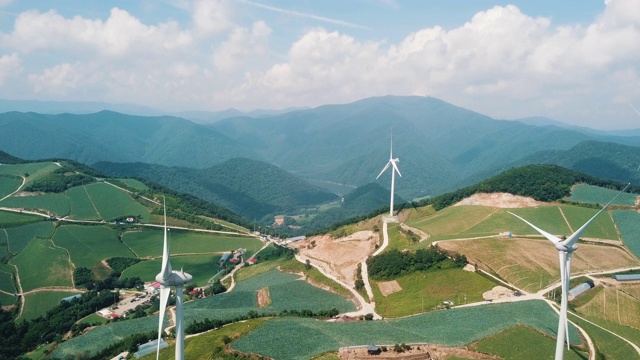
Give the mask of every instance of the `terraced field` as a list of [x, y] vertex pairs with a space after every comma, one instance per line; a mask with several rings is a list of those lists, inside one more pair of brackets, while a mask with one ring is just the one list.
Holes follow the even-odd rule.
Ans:
[[53, 222], [43, 221], [37, 222], [16, 227], [6, 228], [5, 230], [8, 242], [9, 251], [13, 254], [17, 254], [25, 248], [31, 240], [36, 238], [43, 239], [49, 238], [53, 234], [54, 228]]
[[23, 291], [27, 291], [42, 287], [51, 286], [72, 286], [72, 270], [68, 260], [67, 252], [64, 249], [56, 248], [50, 240], [40, 239], [34, 239], [15, 257], [10, 260], [10, 264], [17, 266]]
[[64, 225], [57, 228], [53, 240], [55, 244], [66, 249], [69, 253], [72, 261], [76, 267], [82, 267], [93, 268], [103, 260], [114, 257], [136, 257], [123, 243], [119, 241], [117, 231], [105, 226]]
[[[570, 201], [605, 205], [618, 194], [618, 190], [607, 189], [595, 186], [585, 184], [581, 184], [573, 187], [571, 196], [569, 198]], [[613, 204], [618, 205], [624, 205], [631, 206], [635, 205], [636, 200], [638, 196], [637, 194], [623, 193], [615, 199]]]
[[591, 317], [600, 318], [638, 329], [640, 332], [640, 298], [633, 296], [634, 293], [640, 292], [640, 284], [623, 284], [620, 289], [608, 286], [601, 288], [593, 298], [588, 302], [582, 305], [577, 309], [579, 313]]

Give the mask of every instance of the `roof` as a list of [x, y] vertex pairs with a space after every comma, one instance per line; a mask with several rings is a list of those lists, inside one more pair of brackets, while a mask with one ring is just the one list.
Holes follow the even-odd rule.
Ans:
[[379, 349], [379, 347], [375, 345], [367, 345], [367, 350], [370, 351], [378, 351]]
[[613, 275], [613, 277], [615, 280], [622, 281], [640, 281], [640, 274], [620, 274], [618, 275]]
[[82, 296], [82, 294], [78, 294], [70, 296], [69, 296], [62, 299], [60, 300], [62, 301], [69, 302], [76, 298], [78, 298]]

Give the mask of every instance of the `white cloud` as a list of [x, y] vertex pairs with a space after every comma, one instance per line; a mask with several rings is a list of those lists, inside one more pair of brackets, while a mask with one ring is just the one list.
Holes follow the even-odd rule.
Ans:
[[28, 76], [28, 80], [33, 86], [33, 91], [36, 93], [44, 92], [56, 95], [61, 95], [66, 94], [68, 90], [76, 88], [78, 84], [82, 79], [82, 75], [76, 70], [77, 65], [73, 65], [68, 63], [64, 63], [44, 70], [40, 75], [35, 74], [31, 74]]
[[196, 31], [202, 34], [209, 35], [217, 35], [232, 27], [234, 24], [232, 20], [232, 7], [229, 0], [197, 0], [193, 7], [192, 18]]
[[214, 51], [213, 60], [214, 65], [220, 70], [225, 71], [231, 71], [246, 66], [246, 64], [251, 62], [252, 58], [265, 54], [268, 50], [268, 38], [271, 30], [262, 20], [254, 23], [251, 30], [241, 27], [237, 27], [232, 31], [227, 40], [220, 44], [220, 46]]
[[10, 55], [3, 55], [0, 59], [0, 85], [3, 85], [7, 79], [11, 77], [15, 77], [22, 69], [21, 61], [19, 55], [14, 53]]

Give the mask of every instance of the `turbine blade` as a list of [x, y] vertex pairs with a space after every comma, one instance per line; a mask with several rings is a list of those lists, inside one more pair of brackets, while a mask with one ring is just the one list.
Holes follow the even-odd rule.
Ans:
[[166, 287], [160, 287], [160, 304], [158, 333], [157, 348], [157, 359], [159, 358], [160, 344], [161, 340], [162, 328], [166, 307], [168, 300], [170, 292], [170, 288]]
[[[570, 277], [571, 252], [566, 254], [565, 267], [565, 279], [567, 291], [566, 297], [567, 305], [568, 307], [568, 296]], [[566, 313], [565, 314], [564, 318], [565, 324], [564, 322], [566, 339], [567, 349], [569, 349], [570, 345], [569, 338], [568, 317]]]
[[391, 139], [390, 154], [390, 160], [393, 159], [393, 142], [392, 133], [391, 135]]
[[[398, 161], [394, 161], [390, 163], [392, 164], [394, 169], [398, 174], [400, 176], [402, 176], [396, 164], [397, 162]], [[396, 160], [398, 160], [397, 158]]]
[[556, 244], [561, 242], [561, 239], [541, 229], [529, 222], [523, 218], [511, 212], [507, 212], [510, 214], [518, 218], [533, 228], [542, 235], [553, 243]]
[[640, 111], [635, 108], [630, 102], [629, 104], [634, 111], [639, 115], [640, 115]]
[[391, 163], [392, 162], [388, 162], [381, 172], [380, 173], [376, 178], [377, 179], [388, 169]]
[[164, 209], [164, 242], [163, 249], [162, 266], [161, 270], [162, 278], [166, 280], [170, 277], [172, 270], [169, 259], [169, 247], [167, 235], [166, 207], [166, 202], [165, 200]]
[[579, 238], [586, 229], [595, 219], [601, 213], [622, 193], [631, 185], [627, 184], [624, 189], [614, 196], [614, 198], [608, 203], [590, 219], [581, 227], [564, 241], [563, 240], [562, 244], [568, 247], [572, 246], [577, 242]]

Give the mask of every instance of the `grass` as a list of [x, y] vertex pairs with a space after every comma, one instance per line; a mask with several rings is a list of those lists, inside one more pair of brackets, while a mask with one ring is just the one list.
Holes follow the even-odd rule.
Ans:
[[304, 273], [308, 280], [325, 288], [331, 289], [331, 291], [344, 297], [351, 297], [352, 295], [349, 291], [332, 280], [323, 275], [320, 271], [313, 267], [311, 269], [307, 269], [305, 265], [294, 259], [292, 259], [279, 264], [283, 271], [299, 273]]
[[8, 241], [9, 251], [13, 254], [18, 254], [27, 246], [30, 241], [36, 238], [43, 239], [49, 238], [53, 234], [54, 228], [54, 224], [51, 222], [40, 221], [40, 222], [28, 224], [20, 226], [5, 229]]
[[10, 260], [10, 264], [17, 266], [20, 279], [23, 291], [27, 291], [42, 287], [53, 286], [72, 286], [72, 271], [69, 264], [67, 254], [65, 250], [54, 247], [51, 241], [47, 239], [34, 239], [15, 257]]
[[626, 247], [638, 258], [640, 258], [640, 214], [632, 210], [617, 210], [612, 212], [613, 217], [620, 232], [623, 241]]
[[16, 304], [17, 300], [14, 296], [3, 293], [0, 293], [0, 306], [8, 306]]
[[[557, 314], [543, 301], [534, 300], [438, 311], [426, 313], [421, 315], [392, 320], [355, 322], [349, 323], [334, 323], [320, 322], [312, 319], [292, 318], [281, 318], [270, 321], [240, 339], [232, 345], [233, 349], [279, 359], [307, 359], [319, 354], [346, 346], [369, 344], [384, 344], [425, 342], [447, 346], [464, 346], [513, 326], [521, 324], [527, 325], [553, 336], [558, 320]], [[580, 341], [575, 327], [570, 326], [571, 341], [575, 343]]]
[[[639, 329], [640, 329], [640, 300], [616, 288], [606, 286], [594, 293], [591, 299], [577, 308], [579, 314], [583, 314], [590, 317], [603, 319]], [[640, 287], [639, 284], [634, 286]]]
[[[0, 263], [0, 290], [13, 294], [16, 291], [14, 286], [13, 279], [13, 272], [14, 268], [12, 266]], [[0, 304], [5, 305], [5, 304], [1, 302], [0, 298]], [[10, 304], [14, 302], [12, 300]], [[13, 298], [13, 296], [10, 297]]]
[[150, 210], [137, 202], [128, 194], [117, 188], [108, 184], [102, 183], [95, 183], [84, 186], [89, 197], [102, 219], [109, 221], [122, 216], [141, 216], [143, 222], [147, 222], [150, 216]]
[[58, 166], [51, 162], [40, 162], [38, 163], [12, 164], [5, 164], [0, 166], [0, 174], [19, 176], [24, 176], [25, 174], [29, 174], [28, 179], [31, 180], [47, 174], [59, 168]]
[[109, 321], [103, 317], [93, 313], [77, 321], [78, 324], [83, 324], [96, 325], [96, 324], [103, 325], [105, 324]]
[[494, 208], [482, 206], [453, 206], [434, 213], [426, 211], [426, 216], [415, 217], [405, 222], [410, 226], [417, 228], [434, 236], [449, 234], [458, 234], [478, 224], [495, 211]]
[[25, 304], [22, 315], [18, 320], [31, 320], [44, 315], [50, 310], [59, 305], [62, 299], [66, 297], [79, 294], [76, 292], [52, 291], [42, 291], [25, 295]]
[[[190, 255], [188, 256], [172, 256], [170, 261], [173, 269], [178, 270], [183, 269], [194, 277], [190, 284], [202, 286], [206, 285], [208, 280], [220, 270], [218, 266], [219, 255]], [[128, 268], [122, 273], [121, 278], [133, 277], [138, 276], [145, 282], [154, 281], [156, 275], [160, 272], [161, 266], [161, 259], [154, 259], [140, 262]]]
[[[482, 340], [472, 346], [472, 349], [484, 353], [496, 355], [505, 360], [536, 359], [546, 359], [553, 360], [555, 356], [556, 339], [552, 337], [528, 326], [517, 326], [505, 330]], [[588, 354], [581, 353], [574, 349], [567, 350], [565, 346], [564, 358], [570, 360], [588, 359]]]
[[149, 189], [145, 184], [135, 179], [117, 179], [129, 187], [137, 190], [141, 190], [144, 191]]
[[[170, 251], [172, 255], [185, 254], [204, 254], [221, 253], [242, 248], [247, 250], [247, 258], [261, 247], [262, 243], [257, 239], [253, 237], [232, 236], [220, 234], [201, 232], [178, 230], [173, 229], [168, 232], [168, 237], [170, 244]], [[162, 256], [163, 231], [159, 229], [141, 229], [143, 230], [129, 231], [125, 233], [122, 238], [124, 243], [128, 246], [140, 257]]]
[[21, 208], [45, 213], [62, 217], [69, 215], [70, 211], [70, 200], [65, 194], [57, 193], [48, 193], [48, 194], [29, 196], [12, 196], [0, 202], [0, 206], [15, 208]]
[[371, 283], [376, 301], [376, 311], [385, 318], [406, 316], [436, 309], [441, 307], [443, 301], [452, 300], [456, 305], [461, 304], [466, 300], [467, 303], [483, 301], [482, 293], [493, 288], [496, 284], [480, 275], [460, 269], [448, 269], [431, 271], [418, 272], [403, 276], [395, 279], [403, 289], [385, 297], [380, 293], [377, 283]]
[[[607, 360], [620, 360], [639, 359], [640, 357], [633, 347], [626, 342], [611, 334], [592, 324], [577, 318], [569, 313], [569, 319], [585, 330], [594, 342], [597, 350], [601, 353], [605, 354]], [[613, 328], [609, 325], [604, 328], [609, 328], [618, 334], [620, 329]], [[638, 339], [634, 343], [639, 344]], [[598, 324], [602, 326], [604, 324]], [[634, 340], [631, 339], [632, 343]]]
[[[578, 202], [596, 204], [605, 205], [620, 192], [617, 190], [607, 189], [590, 185], [582, 184], [574, 187], [571, 195], [568, 200]], [[612, 203], [616, 205], [621, 205], [634, 206], [638, 195], [629, 193], [623, 193]]]
[[391, 224], [387, 224], [387, 231], [389, 238], [389, 243], [387, 247], [384, 251], [385, 252], [393, 250], [402, 250], [411, 247], [413, 244], [409, 239], [407, 235], [402, 232], [399, 225], [394, 223], [389, 223]]
[[0, 228], [10, 227], [22, 225], [35, 222], [39, 222], [43, 220], [43, 217], [35, 215], [28, 214], [24, 214], [15, 212], [4, 211], [0, 210]]
[[18, 177], [4, 175], [0, 175], [0, 199], [12, 193], [17, 190], [22, 183], [22, 179]]
[[[612, 218], [607, 212], [602, 212], [586, 230], [582, 237], [589, 238], [608, 239], [619, 240]], [[561, 208], [565, 216], [571, 225], [571, 230], [576, 231], [599, 211], [599, 209], [592, 209], [573, 206], [562, 206]]]
[[118, 238], [118, 232], [105, 226], [62, 225], [56, 231], [53, 240], [55, 244], [68, 250], [72, 261], [76, 267], [86, 267], [91, 269], [97, 267], [102, 260], [114, 257], [134, 257], [134, 255]]
[[69, 217], [74, 219], [89, 220], [102, 220], [91, 200], [90, 200], [85, 186], [77, 186], [66, 191], [65, 194], [70, 198], [71, 207]]
[[37, 360], [44, 359], [46, 354], [50, 351], [49, 350], [57, 343], [49, 343], [51, 344], [44, 345], [39, 347], [35, 350], [29, 353], [25, 354], [26, 358], [32, 360]]

